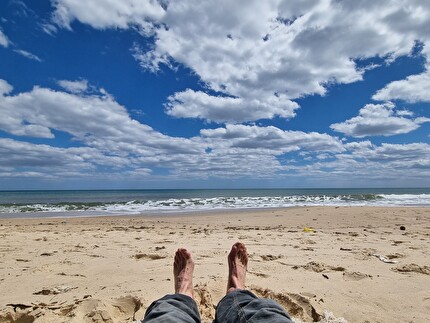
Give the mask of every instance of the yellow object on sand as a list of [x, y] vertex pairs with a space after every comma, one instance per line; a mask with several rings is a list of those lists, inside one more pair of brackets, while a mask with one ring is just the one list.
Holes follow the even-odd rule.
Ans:
[[313, 232], [316, 231], [312, 228], [306, 227], [302, 230], [305, 232]]

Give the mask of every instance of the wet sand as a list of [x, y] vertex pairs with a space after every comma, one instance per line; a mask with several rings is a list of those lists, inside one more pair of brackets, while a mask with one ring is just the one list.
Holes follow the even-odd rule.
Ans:
[[336, 207], [303, 207], [296, 208], [254, 211], [199, 213], [177, 216], [94, 217], [90, 218], [0, 219], [0, 322], [132, 322], [141, 319], [152, 301], [173, 291], [172, 263], [174, 253], [178, 247], [185, 247], [192, 252], [196, 263], [194, 282], [195, 297], [200, 309], [203, 322], [210, 322], [214, 314], [214, 307], [225, 293], [227, 281], [227, 255], [233, 242], [240, 241], [246, 244], [250, 257], [246, 286], [260, 296], [272, 297], [282, 304], [298, 322], [427, 322], [430, 309], [430, 208]]

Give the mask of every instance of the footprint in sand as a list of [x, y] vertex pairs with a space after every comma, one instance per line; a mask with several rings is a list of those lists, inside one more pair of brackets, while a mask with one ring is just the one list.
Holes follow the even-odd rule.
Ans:
[[358, 281], [366, 278], [370, 278], [373, 276], [358, 272], [344, 272], [343, 275], [343, 279], [347, 281]]

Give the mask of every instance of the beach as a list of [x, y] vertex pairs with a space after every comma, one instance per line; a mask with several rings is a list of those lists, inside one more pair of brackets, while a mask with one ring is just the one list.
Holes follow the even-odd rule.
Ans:
[[194, 276], [194, 294], [204, 322], [210, 322], [214, 317], [214, 307], [225, 294], [227, 281], [227, 255], [233, 243], [240, 241], [248, 247], [249, 261], [246, 287], [259, 296], [275, 298], [299, 322], [427, 322], [430, 309], [430, 207], [315, 206], [253, 210], [244, 210], [184, 213], [179, 215], [43, 218], [20, 218], [0, 219], [0, 322], [131, 322], [140, 320], [151, 302], [173, 291], [172, 263], [175, 251], [180, 247], [185, 247], [192, 252], [196, 265]]

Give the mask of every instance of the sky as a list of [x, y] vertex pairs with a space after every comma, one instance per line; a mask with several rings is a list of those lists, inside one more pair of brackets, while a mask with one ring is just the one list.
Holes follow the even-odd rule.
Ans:
[[286, 0], [206, 0], [117, 0], [1, 0], [0, 5], [0, 189], [84, 189], [197, 188], [430, 187], [430, 1], [426, 0], [311, 0], [294, 1]]

